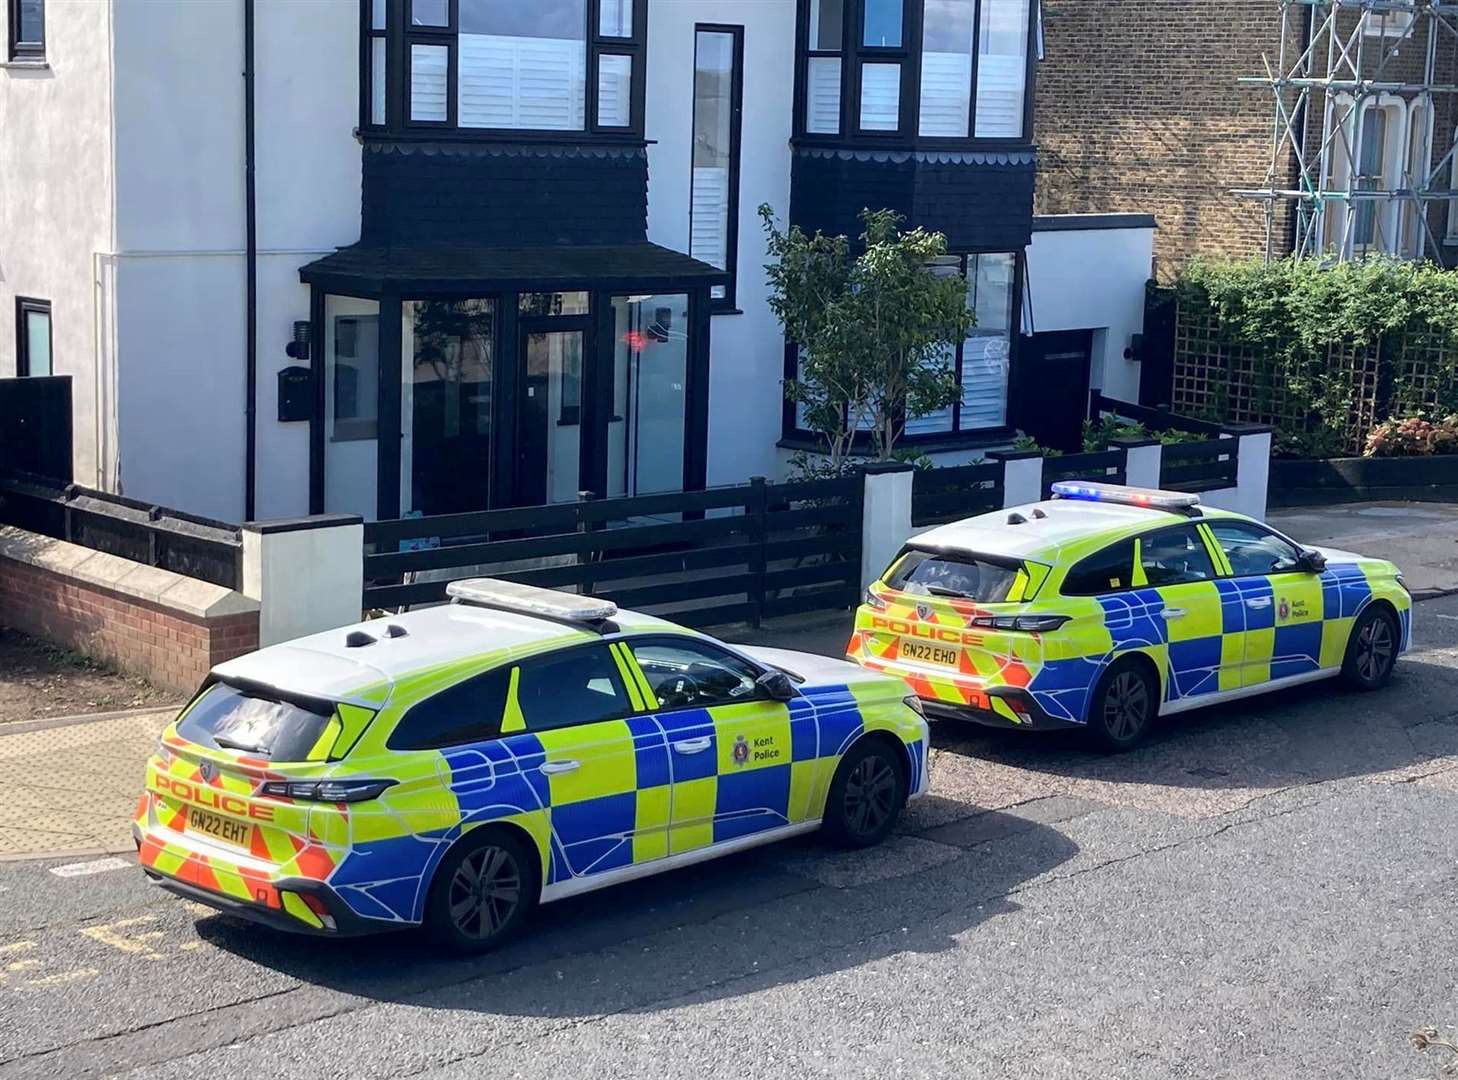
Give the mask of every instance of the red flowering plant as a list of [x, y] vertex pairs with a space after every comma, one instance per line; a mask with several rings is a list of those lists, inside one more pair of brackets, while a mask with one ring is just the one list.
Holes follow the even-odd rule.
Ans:
[[1388, 420], [1373, 427], [1369, 433], [1364, 450], [1364, 457], [1392, 457], [1458, 454], [1458, 415], [1451, 415], [1435, 421], [1417, 417]]

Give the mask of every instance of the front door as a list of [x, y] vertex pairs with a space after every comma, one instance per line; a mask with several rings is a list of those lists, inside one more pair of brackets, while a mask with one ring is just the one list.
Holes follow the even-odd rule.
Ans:
[[[755, 682], [761, 671], [745, 660], [708, 642], [676, 636], [629, 641], [629, 647], [657, 703], [656, 718], [668, 742], [672, 785], [669, 854], [679, 854], [804, 820], [809, 801], [793, 785], [793, 741], [791, 711], [787, 704], [766, 698]], [[813, 710], [797, 710], [794, 724], [814, 725]]]
[[577, 325], [578, 320], [522, 319], [520, 354], [524, 363], [519, 402], [517, 500], [520, 505], [533, 506], [574, 501], [581, 489], [580, 474], [584, 380], [590, 328]]
[[1320, 575], [1301, 568], [1297, 547], [1264, 527], [1251, 522], [1214, 520], [1205, 525], [1226, 560], [1231, 586], [1238, 595], [1244, 615], [1242, 685], [1255, 686], [1273, 680], [1311, 673], [1341, 663], [1329, 644], [1323, 662], [1324, 622], [1324, 599]]
[[1017, 360], [1012, 370], [1014, 414], [1014, 425], [1045, 447], [1075, 453], [1082, 450], [1082, 424], [1088, 415], [1092, 330], [1038, 333], [1022, 339]]

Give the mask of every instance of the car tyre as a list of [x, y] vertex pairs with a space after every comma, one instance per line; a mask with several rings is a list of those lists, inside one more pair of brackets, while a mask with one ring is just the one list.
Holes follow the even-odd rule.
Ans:
[[1157, 679], [1151, 677], [1146, 667], [1136, 662], [1126, 661], [1112, 664], [1100, 679], [1090, 699], [1086, 734], [1094, 748], [1105, 753], [1118, 753], [1132, 749], [1145, 740], [1158, 713], [1159, 694]]
[[833, 844], [848, 848], [865, 848], [881, 843], [892, 829], [906, 800], [906, 779], [903, 764], [895, 750], [881, 739], [862, 739], [845, 754], [830, 784], [823, 822], [824, 832]]
[[1373, 691], [1381, 688], [1390, 680], [1395, 666], [1400, 640], [1400, 631], [1397, 621], [1387, 609], [1380, 607], [1371, 607], [1357, 619], [1350, 634], [1342, 664], [1342, 678], [1349, 686], [1362, 691]]
[[488, 827], [471, 832], [450, 849], [436, 872], [427, 901], [425, 928], [438, 947], [455, 954], [479, 954], [498, 947], [516, 934], [536, 906], [540, 893], [540, 874], [538, 854], [521, 836], [509, 830]]

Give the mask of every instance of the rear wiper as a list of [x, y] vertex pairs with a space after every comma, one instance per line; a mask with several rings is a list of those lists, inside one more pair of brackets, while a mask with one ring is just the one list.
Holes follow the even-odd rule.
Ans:
[[971, 595], [963, 591], [933, 584], [923, 586], [929, 594], [938, 596], [967, 599], [972, 599]]
[[212, 739], [216, 746], [223, 748], [262, 753], [271, 753], [271, 747], [252, 742], [246, 742], [231, 738], [227, 735], [215, 734]]

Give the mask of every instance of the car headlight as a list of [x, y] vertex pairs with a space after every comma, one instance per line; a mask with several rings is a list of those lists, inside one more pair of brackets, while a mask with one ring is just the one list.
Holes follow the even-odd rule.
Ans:
[[921, 700], [918, 696], [914, 695], [908, 695], [903, 699], [904, 703], [920, 716], [925, 718], [925, 712], [923, 704]]

